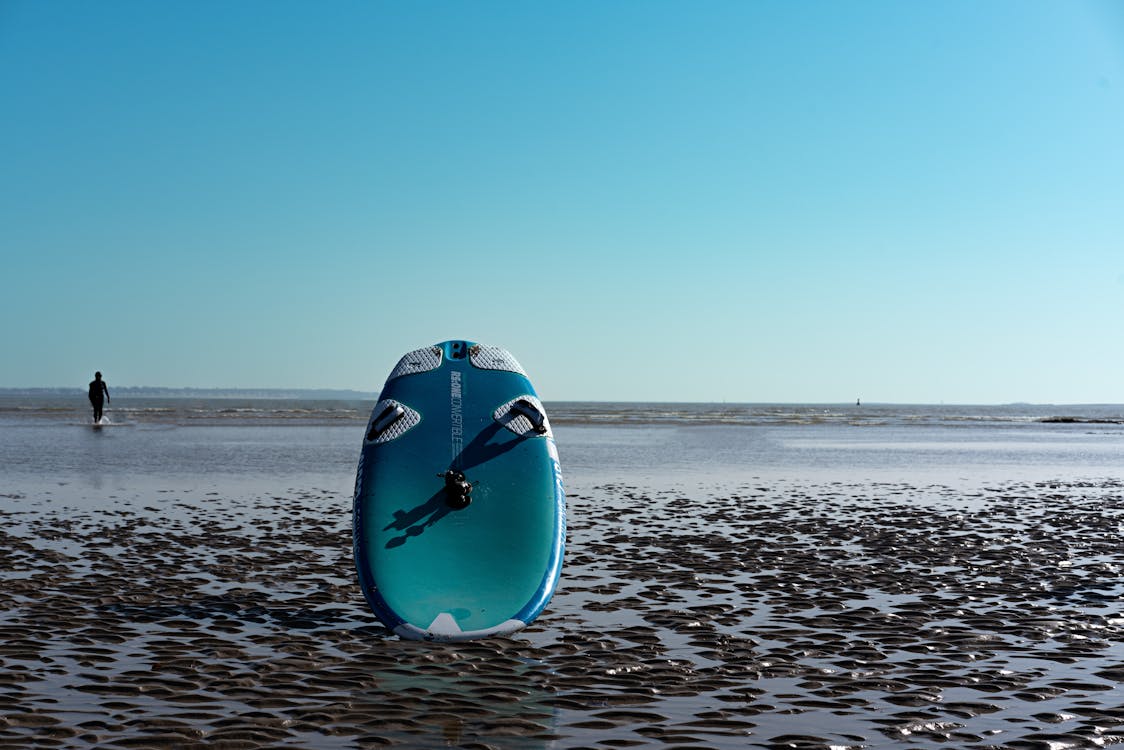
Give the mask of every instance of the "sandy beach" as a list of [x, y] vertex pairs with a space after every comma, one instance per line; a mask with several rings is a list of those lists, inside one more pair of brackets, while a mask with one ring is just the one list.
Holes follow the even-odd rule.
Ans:
[[892, 747], [1095, 748], [1124, 741], [1124, 612], [1120, 603], [1124, 485], [1114, 482], [1014, 482], [971, 489], [889, 483], [817, 483], [764, 479], [698, 487], [599, 485], [569, 487], [570, 539], [560, 589], [540, 619], [514, 637], [451, 646], [405, 642], [388, 635], [366, 608], [353, 576], [347, 494], [296, 486], [283, 493], [228, 496], [213, 491], [168, 489], [109, 496], [98, 508], [68, 502], [64, 488], [3, 496], [0, 595], [0, 747], [255, 748], [584, 748], [865, 748]]

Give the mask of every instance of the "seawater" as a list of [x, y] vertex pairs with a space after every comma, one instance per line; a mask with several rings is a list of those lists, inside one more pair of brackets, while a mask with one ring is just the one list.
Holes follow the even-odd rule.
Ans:
[[[1033, 405], [969, 406], [938, 405], [708, 404], [547, 402], [568, 487], [601, 482], [654, 483], [747, 481], [757, 477], [856, 482], [885, 480], [954, 484], [1002, 480], [1116, 478], [1124, 467], [1124, 405]], [[118, 488], [143, 482], [182, 487], [251, 482], [261, 490], [310, 485], [344, 493], [350, 489], [366, 422], [375, 399], [233, 398], [116, 398], [106, 411], [110, 424], [99, 430], [91, 429], [89, 406], [82, 395], [40, 395], [0, 395], [0, 487], [49, 483]]]
[[[803, 404], [649, 403], [644, 402], [546, 402], [553, 425], [639, 425], [808, 426], [812, 425], [897, 426], [939, 425], [960, 427], [1035, 424], [1113, 424], [1124, 427], [1124, 405], [1057, 405], [1011, 404], [1001, 405]], [[117, 397], [105, 410], [115, 424], [176, 425], [219, 424], [226, 425], [336, 424], [366, 421], [376, 399], [373, 394], [368, 398], [169, 397]], [[82, 393], [20, 393], [0, 390], [0, 426], [12, 426], [33, 421], [87, 424], [91, 417], [90, 406]]]

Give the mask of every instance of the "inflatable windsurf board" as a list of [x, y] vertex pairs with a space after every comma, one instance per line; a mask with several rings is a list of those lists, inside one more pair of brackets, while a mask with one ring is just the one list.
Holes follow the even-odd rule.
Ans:
[[565, 536], [565, 500], [556, 448], [547, 415], [523, 369], [505, 349], [462, 341], [448, 341], [405, 354], [390, 374], [371, 415], [364, 438], [357, 474], [353, 511], [354, 556], [360, 585], [372, 611], [391, 631], [407, 639], [454, 641], [508, 634], [529, 624], [549, 602], [560, 574]]

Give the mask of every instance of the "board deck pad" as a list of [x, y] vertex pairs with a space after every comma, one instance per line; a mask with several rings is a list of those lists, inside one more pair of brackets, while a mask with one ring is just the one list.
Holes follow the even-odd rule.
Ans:
[[565, 533], [565, 499], [555, 443], [546, 413], [522, 367], [507, 350], [466, 341], [448, 341], [405, 354], [388, 378], [368, 421], [358, 468], [353, 510], [354, 555], [360, 584], [371, 610], [390, 630], [405, 638], [450, 641], [509, 634], [531, 622], [549, 602], [561, 571]]

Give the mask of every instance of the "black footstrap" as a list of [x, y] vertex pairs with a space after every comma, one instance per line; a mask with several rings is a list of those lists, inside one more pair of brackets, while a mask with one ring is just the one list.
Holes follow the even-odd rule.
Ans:
[[511, 410], [517, 412], [529, 419], [535, 432], [542, 434], [547, 433], [547, 428], [545, 423], [546, 417], [544, 413], [533, 403], [525, 399], [519, 399], [512, 405]]
[[375, 440], [395, 423], [399, 419], [405, 415], [405, 410], [400, 404], [390, 403], [372, 422], [371, 427], [367, 435], [367, 441]]

